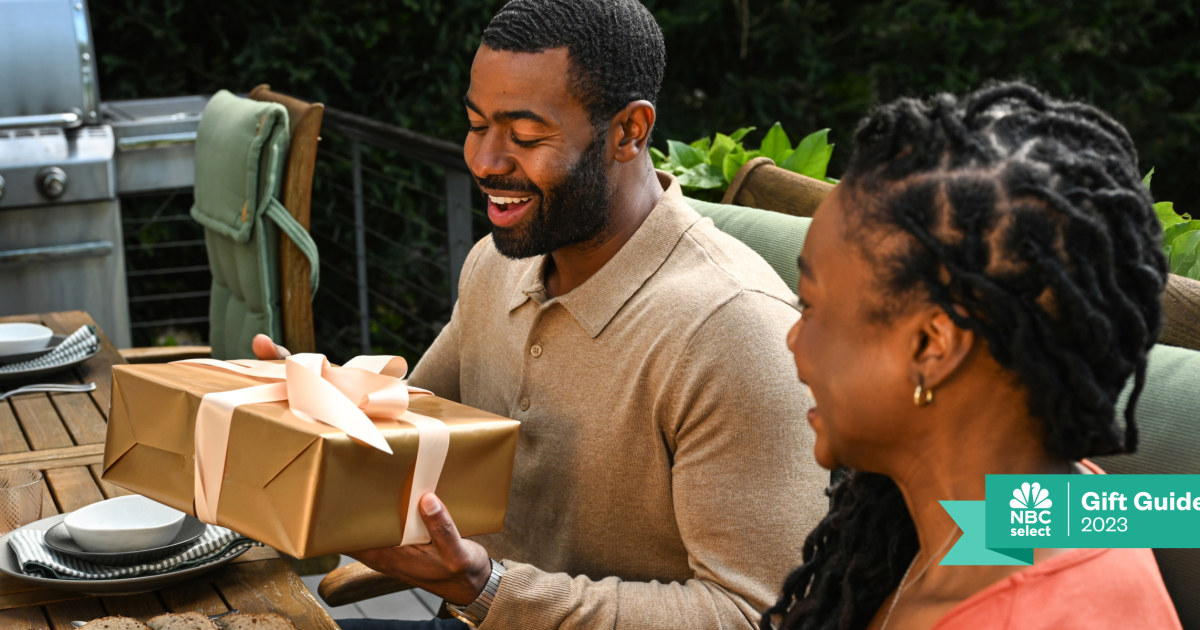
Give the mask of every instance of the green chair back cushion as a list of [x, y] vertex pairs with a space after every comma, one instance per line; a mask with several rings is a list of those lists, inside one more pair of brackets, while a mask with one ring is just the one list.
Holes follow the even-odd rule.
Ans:
[[[1149, 354], [1146, 382], [1135, 411], [1139, 429], [1139, 445], [1136, 453], [1095, 458], [1095, 462], [1111, 474], [1200, 474], [1200, 396], [1195, 392], [1200, 374], [1200, 351], [1159, 344]], [[1200, 628], [1200, 549], [1156, 549], [1155, 553], [1166, 585], [1185, 628]], [[1119, 400], [1118, 417], [1122, 417], [1132, 386], [1127, 385]]]
[[700, 214], [713, 220], [716, 227], [740, 240], [765, 259], [793, 292], [797, 291], [798, 273], [797, 258], [804, 244], [811, 218], [793, 216], [767, 210], [708, 202], [686, 197], [687, 202]]
[[307, 231], [294, 220], [278, 201], [290, 141], [287, 111], [282, 105], [243, 99], [222, 89], [209, 100], [200, 120], [195, 150], [195, 192], [191, 216], [205, 228], [206, 247], [213, 279], [210, 300], [210, 343], [214, 359], [252, 358], [250, 342], [254, 335], [261, 332], [278, 339], [282, 334], [277, 265], [280, 228], [286, 233], [309, 258], [313, 272], [311, 279], [315, 293], [318, 269], [316, 247]]

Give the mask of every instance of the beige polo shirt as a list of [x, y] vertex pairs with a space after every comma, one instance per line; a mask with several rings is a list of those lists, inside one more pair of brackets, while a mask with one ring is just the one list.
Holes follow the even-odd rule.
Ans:
[[487, 236], [474, 247], [465, 264], [453, 318], [415, 369], [409, 382], [460, 402], [522, 421], [504, 533], [478, 538], [508, 569], [483, 628], [751, 628], [761, 610], [774, 601], [789, 570], [800, 563], [803, 539], [826, 512], [828, 473], [813, 462], [811, 430], [804, 419], [809, 403], [799, 383], [784, 337], [798, 315], [793, 294], [761, 258], [688, 207], [674, 178], [660, 172], [666, 192], [636, 233], [602, 269], [572, 292], [549, 300], [543, 282], [546, 256], [513, 261], [499, 254]]

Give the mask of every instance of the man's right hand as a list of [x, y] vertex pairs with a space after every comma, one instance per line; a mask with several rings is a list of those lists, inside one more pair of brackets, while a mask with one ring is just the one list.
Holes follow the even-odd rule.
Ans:
[[252, 341], [252, 349], [256, 357], [260, 360], [276, 360], [286, 358], [292, 354], [285, 347], [275, 344], [271, 338], [264, 334], [257, 334]]

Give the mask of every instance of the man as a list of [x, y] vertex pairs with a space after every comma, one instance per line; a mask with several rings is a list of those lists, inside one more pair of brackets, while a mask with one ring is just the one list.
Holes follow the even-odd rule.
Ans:
[[[469, 128], [463, 155], [487, 200], [493, 234], [476, 244], [464, 266], [452, 319], [411, 374], [410, 383], [466, 404], [522, 421], [504, 533], [463, 541], [436, 495], [423, 496], [420, 505], [434, 541], [429, 544], [354, 553], [364, 564], [444, 597], [452, 611], [483, 628], [751, 628], [801, 554], [802, 540], [825, 513], [827, 474], [813, 464], [811, 434], [804, 422], [808, 401], [795, 382], [783, 338], [796, 317], [795, 298], [762, 259], [689, 209], [673, 177], [653, 170], [648, 151], [665, 54], [659, 26], [636, 0], [512, 0], [491, 20], [474, 61], [465, 102]], [[439, 627], [392, 621], [388, 628]]]

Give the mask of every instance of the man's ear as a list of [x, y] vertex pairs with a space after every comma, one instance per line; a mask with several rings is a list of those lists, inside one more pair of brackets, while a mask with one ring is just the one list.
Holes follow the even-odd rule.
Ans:
[[621, 162], [628, 162], [646, 151], [649, 139], [656, 117], [656, 110], [650, 102], [643, 100], [630, 102], [613, 119], [610, 129], [610, 134], [615, 137], [614, 159]]
[[942, 308], [931, 305], [921, 313], [912, 340], [912, 375], [914, 383], [921, 383], [927, 388], [931, 389], [941, 384], [961, 366], [975, 344], [975, 335], [973, 331], [958, 326]]

